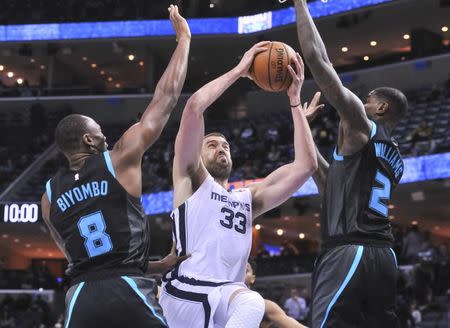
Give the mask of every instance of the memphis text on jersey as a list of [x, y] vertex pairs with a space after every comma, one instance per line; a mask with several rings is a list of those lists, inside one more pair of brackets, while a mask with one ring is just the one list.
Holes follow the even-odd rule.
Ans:
[[404, 165], [397, 148], [393, 147], [387, 143], [379, 142], [374, 142], [376, 156], [384, 160], [388, 163], [392, 170], [395, 176], [395, 178], [398, 182], [402, 174], [404, 169]]
[[89, 182], [78, 187], [75, 187], [67, 191], [62, 194], [57, 198], [56, 202], [61, 211], [64, 212], [69, 208], [74, 205], [90, 198], [101, 196], [106, 196], [108, 193], [108, 181], [104, 180], [99, 182], [95, 181]]
[[250, 204], [236, 201], [233, 201], [229, 200], [227, 195], [222, 195], [218, 193], [214, 192], [211, 192], [211, 199], [214, 200], [219, 201], [223, 203], [227, 203], [228, 205], [229, 206], [235, 209], [239, 207], [240, 210], [245, 210], [249, 212], [251, 210], [250, 208]]

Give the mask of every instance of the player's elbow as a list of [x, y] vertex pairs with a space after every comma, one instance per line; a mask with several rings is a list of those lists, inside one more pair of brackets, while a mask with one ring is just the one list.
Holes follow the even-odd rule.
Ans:
[[187, 102], [184, 110], [183, 115], [187, 115], [202, 116], [203, 114], [202, 101], [201, 103], [200, 95], [196, 94], [195, 94], [191, 96]]
[[303, 53], [302, 52], [305, 61], [308, 65], [313, 67], [315, 66], [319, 66], [323, 67], [324, 66], [331, 65], [331, 64], [326, 53], [321, 47], [313, 45], [307, 47], [306, 48]]
[[296, 167], [295, 171], [299, 173], [298, 174], [303, 180], [305, 176], [308, 177], [312, 176], [317, 170], [318, 168], [318, 162], [316, 156], [309, 156], [309, 157], [302, 159], [296, 160], [294, 163]]

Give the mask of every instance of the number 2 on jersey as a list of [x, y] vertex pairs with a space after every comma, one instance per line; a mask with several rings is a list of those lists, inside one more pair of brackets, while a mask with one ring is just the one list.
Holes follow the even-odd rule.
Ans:
[[104, 254], [112, 250], [113, 248], [112, 242], [110, 236], [106, 232], [106, 226], [104, 218], [102, 213], [103, 212], [100, 211], [81, 217], [78, 222], [78, 226], [81, 236], [85, 239], [84, 243], [87, 253], [90, 258]]
[[377, 170], [376, 174], [375, 179], [382, 187], [381, 188], [373, 186], [372, 189], [370, 198], [369, 203], [369, 208], [382, 216], [387, 217], [388, 215], [388, 206], [380, 201], [383, 200], [389, 200], [391, 191], [391, 182], [388, 177], [387, 177], [378, 170]]
[[237, 232], [244, 234], [246, 233], [246, 217], [243, 213], [239, 212], [235, 213], [231, 210], [227, 208], [223, 207], [221, 210], [222, 213], [226, 213], [224, 219], [221, 219], [220, 222], [223, 227], [230, 229], [232, 229], [233, 227], [234, 218], [239, 219], [241, 220], [237, 223], [239, 224], [234, 224], [234, 228]]

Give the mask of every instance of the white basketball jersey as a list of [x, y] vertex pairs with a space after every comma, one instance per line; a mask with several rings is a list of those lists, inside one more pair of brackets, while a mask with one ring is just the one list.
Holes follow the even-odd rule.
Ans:
[[178, 255], [191, 254], [191, 257], [184, 261], [172, 271], [171, 276], [182, 276], [198, 280], [214, 282], [244, 282], [247, 261], [250, 253], [252, 240], [252, 202], [251, 191], [247, 188], [228, 191], [216, 182], [210, 174], [196, 192], [181, 205], [171, 213], [173, 224], [173, 236], [176, 241]]

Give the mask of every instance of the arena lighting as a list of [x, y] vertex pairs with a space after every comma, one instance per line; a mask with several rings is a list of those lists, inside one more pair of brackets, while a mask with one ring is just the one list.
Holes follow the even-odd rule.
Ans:
[[12, 72], [8, 72], [7, 75], [10, 79], [11, 78], [14, 76], [14, 73]]
[[23, 83], [23, 79], [22, 78], [18, 78], [16, 82], [20, 85]]
[[410, 224], [414, 225], [418, 225], [418, 221], [416, 220], [414, 220], [410, 222], [412, 223]]
[[276, 233], [278, 234], [276, 235], [282, 236], [284, 232], [282, 229], [277, 229]]
[[140, 61], [139, 64], [140, 66], [144, 66], [144, 61]]
[[31, 244], [26, 244], [25, 246], [26, 248], [30, 248], [31, 246]]
[[371, 46], [373, 47], [377, 45], [377, 42], [375, 41], [371, 41], [370, 43], [370, 47]]
[[304, 239], [305, 238], [305, 234], [304, 233], [300, 233], [299, 236], [300, 239]]
[[210, 3], [209, 6], [211, 9], [215, 7], [214, 3]]
[[388, 219], [391, 220], [395, 219], [395, 216], [394, 215], [390, 215], [389, 214]]
[[97, 66], [97, 64], [96, 63], [92, 63], [91, 66], [91, 68], [96, 68]]
[[[125, 21], [66, 23], [38, 24], [6, 25], [0, 26], [0, 42], [17, 41], [63, 40], [111, 38], [121, 38], [157, 36], [164, 36], [175, 35], [169, 19], [163, 20], [147, 20]], [[200, 18], [188, 20], [192, 35], [237, 34], [245, 34], [258, 32], [295, 23], [296, 19], [296, 13], [293, 7], [266, 12], [250, 16], [219, 18]], [[319, 1], [308, 3], [309, 10], [313, 18], [317, 18], [329, 16], [386, 3], [390, 3], [397, 0], [336, 0], [325, 4]]]
[[441, 28], [442, 32], [447, 32], [448, 31], [448, 27], [446, 26], [444, 26]]
[[389, 205], [388, 206], [389, 209], [394, 209], [395, 207], [395, 205], [391, 204]]
[[40, 69], [43, 70], [45, 69], [45, 65], [40, 65]]
[[408, 34], [404, 34], [403, 37], [403, 39], [408, 40], [410, 39], [410, 35]]
[[108, 82], [112, 82], [113, 78], [112, 77], [108, 77], [107, 81], [108, 79]]
[[100, 75], [105, 75], [105, 71], [103, 70], [101, 70], [100, 73]]
[[343, 52], [348, 52], [348, 47], [342, 47], [341, 50]]
[[122, 84], [119, 83], [115, 84], [116, 89], [117, 88], [120, 88], [122, 86], [120, 85]]
[[84, 61], [87, 61], [87, 57], [83, 56], [85, 57], [82, 57], [83, 62]]
[[0, 71], [3, 71], [4, 70], [4, 66], [2, 65], [0, 65]]
[[[405, 168], [400, 184], [431, 180], [450, 178], [450, 152], [447, 153], [429, 155], [417, 157], [404, 158]], [[169, 190], [155, 193], [143, 194], [142, 199], [142, 203], [144, 211], [147, 215], [153, 215], [171, 212], [172, 208], [173, 191]], [[318, 193], [316, 185], [310, 177], [299, 190], [292, 195], [292, 197], [310, 196]], [[258, 181], [258, 179], [230, 182], [228, 188], [234, 189], [247, 186]], [[317, 213], [313, 216], [317, 217], [321, 215]]]
[[30, 63], [34, 63], [35, 61], [34, 57], [33, 59], [32, 57], [30, 60]]
[[261, 229], [261, 225], [260, 224], [256, 224], [255, 227], [256, 230], [260, 230]]
[[21, 240], [17, 238], [15, 239], [14, 240], [15, 243], [19, 243], [20, 241]]
[[368, 61], [370, 59], [369, 56], [365, 56], [363, 57], [364, 61]]
[[128, 60], [131, 61], [132, 61], [136, 58], [135, 57], [133, 54], [129, 54], [128, 56]]
[[320, 223], [316, 223], [315, 226], [319, 228], [320, 227]]
[[2, 238], [6, 238], [4, 239], [8, 238], [8, 234], [4, 234], [3, 233]]

